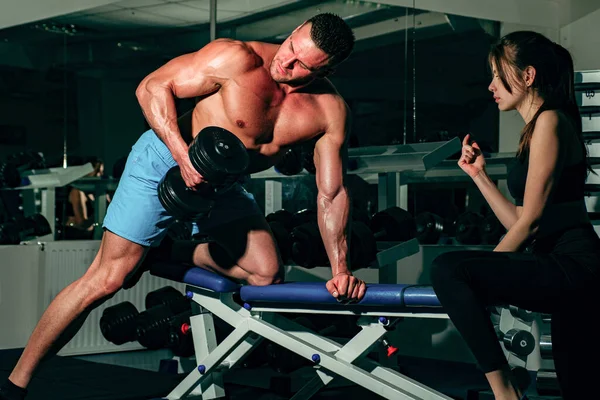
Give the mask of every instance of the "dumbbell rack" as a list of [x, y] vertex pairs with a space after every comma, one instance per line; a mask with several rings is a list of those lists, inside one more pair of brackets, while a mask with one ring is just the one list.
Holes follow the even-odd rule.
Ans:
[[54, 240], [55, 227], [54, 229], [56, 198], [56, 188], [64, 186], [88, 174], [93, 171], [93, 166], [89, 163], [84, 165], [62, 168], [52, 168], [40, 170], [34, 170], [26, 171], [21, 174], [22, 179], [26, 179], [29, 184], [13, 188], [5, 188], [0, 190], [15, 190], [22, 191], [24, 213], [28, 215], [33, 214], [37, 212], [38, 204], [35, 198], [35, 192], [41, 191], [40, 213], [49, 221], [53, 233], [43, 240], [49, 241]]
[[[587, 70], [575, 72], [575, 89], [576, 98], [582, 120], [582, 129], [589, 155], [596, 173], [600, 172], [595, 166], [600, 155], [600, 91], [596, 97], [596, 92], [600, 90], [600, 70]], [[586, 197], [586, 207], [589, 213], [596, 216], [600, 211], [599, 192], [593, 189]], [[586, 184], [591, 185], [595, 185], [600, 184], [600, 177], [589, 173]], [[600, 224], [600, 220], [592, 220], [597, 232], [599, 232]]]

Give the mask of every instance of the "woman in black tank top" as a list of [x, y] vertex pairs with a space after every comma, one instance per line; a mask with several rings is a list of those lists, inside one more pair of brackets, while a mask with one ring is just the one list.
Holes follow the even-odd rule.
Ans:
[[519, 388], [513, 377], [493, 326], [487, 307], [497, 305], [513, 305], [526, 310], [552, 314], [551, 327], [553, 358], [563, 398], [567, 400], [597, 398], [594, 368], [586, 368], [586, 360], [598, 360], [600, 350], [595, 340], [588, 340], [580, 335], [598, 302], [596, 294], [600, 264], [600, 241], [587, 217], [584, 200], [584, 186], [589, 170], [586, 148], [581, 133], [581, 119], [575, 99], [573, 62], [567, 49], [534, 32], [521, 31], [508, 34], [492, 47], [489, 58], [493, 79], [489, 87], [500, 111], [518, 110], [526, 124], [521, 134], [517, 155], [509, 170], [508, 186], [516, 205], [503, 196], [486, 173], [484, 159], [477, 143], [465, 136], [459, 165], [473, 180], [507, 232], [494, 251], [453, 251], [441, 255], [434, 260], [431, 271], [431, 280], [440, 301], [488, 380], [496, 399], [513, 400], [524, 398], [524, 388]]

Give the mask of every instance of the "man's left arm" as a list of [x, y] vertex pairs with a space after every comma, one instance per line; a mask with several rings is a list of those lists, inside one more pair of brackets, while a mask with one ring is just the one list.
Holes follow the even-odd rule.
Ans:
[[326, 132], [315, 144], [314, 159], [316, 170], [316, 182], [318, 191], [317, 204], [317, 215], [319, 228], [332, 269], [332, 279], [327, 282], [327, 289], [333, 296], [341, 301], [347, 301], [360, 300], [364, 296], [366, 288], [364, 281], [358, 279], [352, 275], [349, 266], [349, 253], [351, 220], [350, 213], [350, 198], [345, 183], [346, 162], [347, 156], [346, 135], [349, 128], [349, 113], [346, 106], [342, 100], [337, 116], [327, 128]]

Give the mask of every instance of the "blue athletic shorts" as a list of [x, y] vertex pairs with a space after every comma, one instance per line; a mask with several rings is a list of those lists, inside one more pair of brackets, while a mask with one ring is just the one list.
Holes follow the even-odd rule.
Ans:
[[[157, 246], [166, 234], [169, 226], [175, 219], [168, 215], [158, 199], [157, 188], [160, 181], [170, 168], [177, 165], [169, 150], [153, 131], [149, 130], [143, 134], [133, 146], [128, 158], [117, 188], [112, 200], [109, 205], [103, 224], [104, 228], [121, 237], [143, 246]], [[198, 222], [198, 226], [194, 227], [193, 233], [205, 233], [216, 226], [249, 216], [262, 213], [252, 194], [243, 187], [241, 183], [236, 183], [217, 200], [209, 215]]]

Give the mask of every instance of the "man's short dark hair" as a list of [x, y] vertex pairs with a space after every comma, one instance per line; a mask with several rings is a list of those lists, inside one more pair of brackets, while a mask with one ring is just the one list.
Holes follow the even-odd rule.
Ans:
[[312, 24], [310, 34], [312, 40], [317, 47], [329, 55], [329, 60], [328, 65], [332, 66], [338, 64], [346, 59], [352, 51], [355, 39], [353, 31], [341, 17], [331, 13], [322, 13], [314, 16], [306, 22]]

